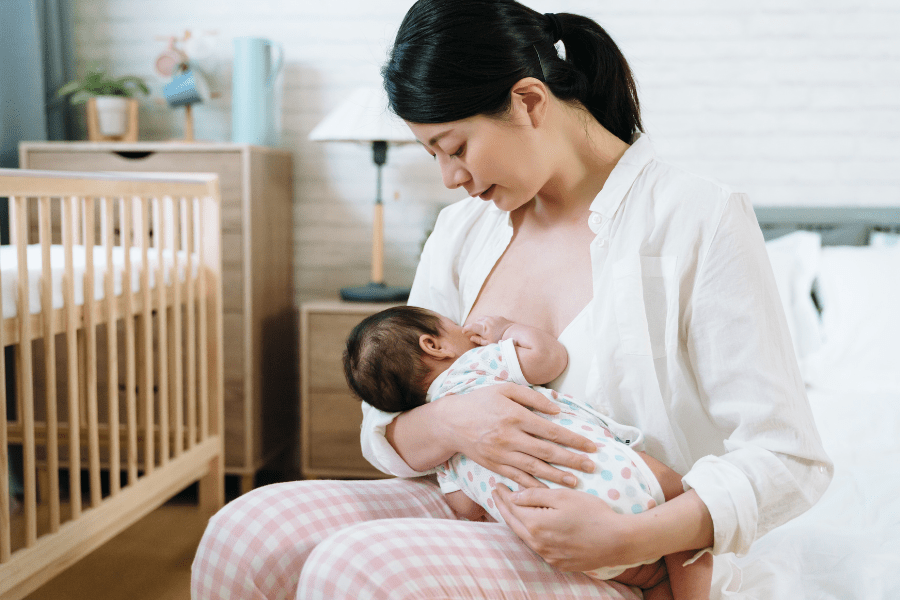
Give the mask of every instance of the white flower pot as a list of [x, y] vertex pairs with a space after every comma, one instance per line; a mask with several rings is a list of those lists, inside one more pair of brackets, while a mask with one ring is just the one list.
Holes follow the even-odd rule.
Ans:
[[100, 133], [105, 136], [121, 136], [125, 134], [127, 127], [128, 99], [124, 97], [116, 96], [99, 96], [95, 98]]

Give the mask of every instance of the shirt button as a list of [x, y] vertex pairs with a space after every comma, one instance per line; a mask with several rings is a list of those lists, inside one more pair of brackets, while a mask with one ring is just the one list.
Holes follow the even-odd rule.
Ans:
[[602, 248], [606, 246], [606, 239], [598, 239], [596, 243], [597, 247]]
[[602, 224], [603, 218], [599, 213], [593, 212], [590, 216], [588, 221], [590, 229], [595, 233], [600, 230], [600, 225]]

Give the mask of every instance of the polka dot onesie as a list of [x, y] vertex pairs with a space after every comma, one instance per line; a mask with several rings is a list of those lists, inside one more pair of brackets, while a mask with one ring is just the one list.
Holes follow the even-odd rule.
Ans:
[[[586, 456], [595, 462], [594, 473], [586, 473], [558, 467], [575, 474], [578, 479], [577, 489], [601, 497], [615, 512], [637, 514], [664, 502], [662, 491], [654, 475], [634, 449], [640, 449], [642, 434], [636, 428], [621, 425], [571, 397], [541, 386], [530, 386], [559, 405], [562, 411], [555, 415], [535, 413], [552, 422], [557, 423], [594, 441], [599, 450]], [[429, 401], [455, 394], [464, 394], [486, 386], [512, 382], [529, 385], [523, 376], [512, 340], [504, 340], [499, 343], [476, 348], [464, 354], [431, 384], [428, 394]], [[436, 469], [441, 489], [445, 494], [460, 490], [484, 508], [497, 522], [504, 520], [492, 501], [491, 491], [500, 482], [514, 490], [518, 489], [518, 484], [477, 464], [462, 454], [458, 454]], [[599, 579], [611, 579], [633, 565], [596, 569], [586, 574]], [[550, 481], [540, 480], [552, 488], [563, 487]]]

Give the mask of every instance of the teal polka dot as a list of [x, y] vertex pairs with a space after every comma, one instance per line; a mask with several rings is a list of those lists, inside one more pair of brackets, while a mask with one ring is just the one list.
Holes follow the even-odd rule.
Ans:
[[639, 504], [635, 504], [631, 507], [632, 513], [637, 514], [642, 513], [643, 509]]
[[467, 464], [467, 460], [465, 456], [464, 455], [460, 455], [460, 464], [464, 466]]
[[598, 496], [599, 498], [599, 493], [594, 489], [587, 489], [586, 492], [595, 496]]
[[560, 422], [561, 425], [570, 425], [574, 422], [570, 419], [561, 419]]
[[487, 486], [486, 482], [482, 481], [481, 483], [480, 481], [480, 487], [483, 493], [487, 491]]
[[611, 471], [607, 470], [603, 470], [602, 472], [601, 470], [601, 476], [604, 480], [609, 481], [613, 478], [613, 475]]
[[615, 459], [619, 461], [623, 461], [625, 460], [624, 456], [619, 455], [615, 455]]

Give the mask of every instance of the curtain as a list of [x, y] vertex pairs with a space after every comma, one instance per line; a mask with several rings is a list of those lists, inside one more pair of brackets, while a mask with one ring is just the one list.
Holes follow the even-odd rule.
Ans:
[[[58, 88], [75, 76], [75, 64], [71, 0], [0, 0], [0, 168], [18, 168], [18, 145], [20, 141], [73, 139], [74, 125], [71, 110], [66, 99], [57, 99], [55, 95]], [[9, 452], [12, 469], [10, 473], [11, 493], [15, 494], [22, 490], [15, 473], [21, 474], [21, 452], [19, 447], [10, 447]], [[6, 198], [0, 198], [0, 243], [9, 244], [8, 202]], [[3, 384], [14, 389], [14, 363], [11, 348], [4, 349], [2, 360], [6, 360], [7, 380]], [[10, 403], [7, 408], [10, 412], [16, 403]]]

